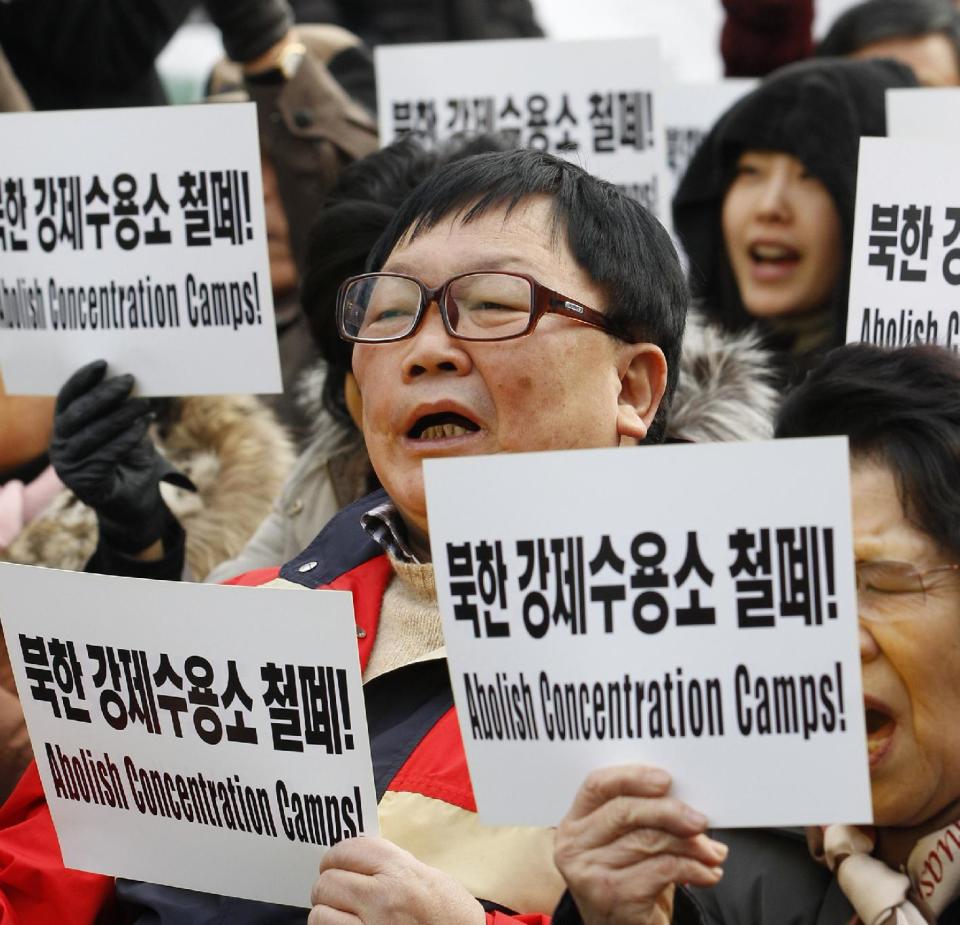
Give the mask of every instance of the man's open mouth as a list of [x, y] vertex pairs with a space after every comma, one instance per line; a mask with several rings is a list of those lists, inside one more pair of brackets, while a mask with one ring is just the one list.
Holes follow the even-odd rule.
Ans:
[[432, 440], [452, 438], [479, 431], [480, 427], [477, 423], [456, 412], [441, 412], [423, 416], [417, 420], [407, 433], [408, 438], [419, 440]]

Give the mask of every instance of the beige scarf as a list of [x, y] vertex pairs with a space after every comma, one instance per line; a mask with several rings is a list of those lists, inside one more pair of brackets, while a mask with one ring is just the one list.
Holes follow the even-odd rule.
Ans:
[[812, 855], [835, 873], [841, 889], [856, 911], [858, 920], [865, 925], [925, 925], [936, 922], [941, 913], [960, 895], [960, 822], [956, 822], [921, 838], [910, 852], [905, 867], [897, 872], [872, 855], [876, 842], [873, 829], [839, 825], [807, 830]]

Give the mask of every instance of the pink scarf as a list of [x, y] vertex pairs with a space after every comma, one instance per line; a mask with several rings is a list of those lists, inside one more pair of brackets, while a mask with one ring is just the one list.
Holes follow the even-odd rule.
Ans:
[[48, 466], [36, 479], [26, 485], [16, 479], [0, 486], [0, 549], [8, 548], [27, 525], [35, 519], [46, 509], [63, 487], [52, 466]]

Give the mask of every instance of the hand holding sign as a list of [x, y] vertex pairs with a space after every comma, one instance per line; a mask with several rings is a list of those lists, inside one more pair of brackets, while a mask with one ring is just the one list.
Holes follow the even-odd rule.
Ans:
[[423, 925], [483, 925], [486, 917], [482, 907], [462, 885], [447, 875], [419, 861], [410, 853], [383, 839], [366, 837], [345, 840], [329, 850], [320, 863], [320, 873], [311, 892], [312, 909], [307, 925]]
[[105, 379], [107, 363], [99, 360], [83, 366], [67, 381], [58, 395], [50, 457], [59, 476], [80, 500], [95, 509], [102, 537], [110, 545], [124, 552], [138, 553], [161, 538], [169, 513], [160, 495], [159, 484], [164, 478], [192, 490], [192, 483], [161, 456], [147, 434], [151, 418], [149, 401], [129, 397], [135, 381], [129, 374]]
[[586, 925], [640, 925], [667, 925], [671, 920], [673, 904], [673, 885], [678, 882], [706, 886], [716, 885], [723, 873], [719, 865], [727, 855], [727, 847], [703, 834], [708, 823], [705, 817], [669, 795], [670, 776], [658, 769], [637, 764], [597, 770], [588, 776], [578, 792], [571, 809], [557, 830], [555, 861], [566, 882]]

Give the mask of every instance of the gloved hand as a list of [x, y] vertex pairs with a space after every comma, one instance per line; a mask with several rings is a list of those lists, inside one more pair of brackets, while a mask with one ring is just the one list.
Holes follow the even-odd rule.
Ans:
[[264, 54], [285, 36], [293, 24], [293, 14], [287, 0], [206, 0], [205, 5], [211, 21], [220, 30], [224, 48], [229, 58], [240, 63], [250, 61]]
[[160, 494], [159, 483], [165, 480], [191, 490], [196, 490], [191, 481], [159, 454], [147, 432], [153, 417], [148, 400], [130, 397], [135, 378], [128, 374], [105, 379], [107, 362], [99, 360], [88, 364], [72, 375], [60, 390], [55, 406], [54, 433], [49, 450], [50, 459], [60, 479], [83, 502], [95, 510], [98, 519], [101, 541], [121, 552], [131, 555], [141, 552], [163, 536], [170, 514]]

